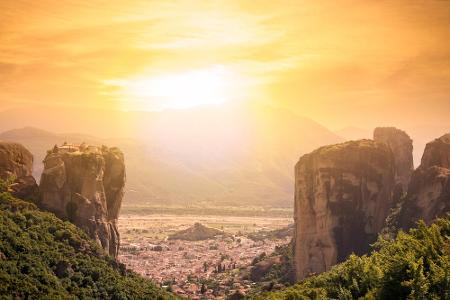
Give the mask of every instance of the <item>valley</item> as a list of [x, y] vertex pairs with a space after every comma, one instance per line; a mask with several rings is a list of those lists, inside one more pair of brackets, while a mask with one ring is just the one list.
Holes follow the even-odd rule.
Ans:
[[[187, 296], [193, 299], [205, 298], [207, 299], [224, 298], [238, 290], [243, 294], [247, 293], [254, 283], [249, 278], [243, 275], [254, 259], [259, 256], [270, 255], [277, 246], [285, 245], [290, 242], [290, 238], [252, 240], [248, 235], [252, 233], [269, 231], [282, 228], [292, 223], [292, 218], [280, 217], [242, 217], [202, 215], [170, 215], [166, 214], [142, 215], [123, 214], [119, 219], [119, 231], [121, 235], [121, 246], [118, 259], [128, 267], [138, 273], [151, 279], [156, 283], [181, 296]], [[221, 230], [226, 234], [211, 239], [197, 241], [167, 240], [167, 236], [191, 226], [194, 222], [199, 222], [204, 225]]]

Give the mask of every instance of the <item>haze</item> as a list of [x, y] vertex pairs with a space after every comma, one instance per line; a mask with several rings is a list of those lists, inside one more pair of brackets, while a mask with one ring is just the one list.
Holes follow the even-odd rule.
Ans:
[[[149, 190], [151, 195], [143, 191], [138, 198], [170, 200], [180, 195], [190, 199], [215, 199], [222, 204], [254, 197], [253, 203], [279, 201], [290, 206], [293, 186], [292, 169], [299, 156], [320, 146], [350, 139], [370, 138], [375, 126], [394, 126], [406, 130], [414, 140], [415, 166], [419, 163], [425, 144], [448, 131], [450, 107], [450, 1], [277, 1], [113, 1], [0, 1], [0, 131], [29, 127], [18, 131], [8, 132], [2, 136], [24, 143], [38, 157], [37, 170], [47, 148], [64, 140], [102, 142], [122, 147], [129, 158], [129, 190]], [[151, 174], [141, 174], [144, 164]], [[47, 144], [35, 143], [38, 139], [45, 140]]]
[[[281, 106], [317, 121], [333, 130], [351, 126], [371, 128], [382, 123], [400, 126], [448, 126], [450, 58], [450, 3], [446, 1], [280, 1], [141, 1], [44, 1], [0, 1], [0, 109], [39, 105], [127, 110], [155, 110], [190, 107], [195, 105], [249, 100]], [[155, 82], [159, 89], [152, 87]]]

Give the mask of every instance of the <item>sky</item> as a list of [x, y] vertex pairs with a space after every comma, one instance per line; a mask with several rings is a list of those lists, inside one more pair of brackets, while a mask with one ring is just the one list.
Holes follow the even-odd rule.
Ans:
[[215, 1], [187, 1], [137, 0], [123, 1], [1, 0], [0, 5], [0, 110], [19, 107], [42, 106], [96, 108], [116, 110], [147, 110], [182, 109], [199, 105], [220, 105], [249, 101], [283, 107], [317, 121], [333, 130], [351, 126], [368, 128], [378, 125], [417, 126], [450, 126], [450, 1], [243, 1], [237, 0]]

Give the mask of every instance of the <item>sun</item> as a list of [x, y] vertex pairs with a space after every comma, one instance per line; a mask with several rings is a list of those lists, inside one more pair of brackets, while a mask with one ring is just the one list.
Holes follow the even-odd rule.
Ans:
[[138, 107], [148, 110], [158, 110], [170, 108], [177, 109], [182, 109], [202, 105], [220, 104], [229, 101], [233, 99], [233, 84], [237, 77], [230, 70], [222, 66], [213, 66], [208, 68], [150, 77], [141, 76], [132, 79], [108, 82], [120, 87], [120, 94], [125, 99], [128, 106]]

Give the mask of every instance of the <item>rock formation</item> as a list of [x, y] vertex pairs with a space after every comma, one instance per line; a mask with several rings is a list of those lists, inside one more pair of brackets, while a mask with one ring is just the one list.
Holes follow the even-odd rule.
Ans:
[[16, 197], [27, 200], [36, 200], [38, 193], [38, 188], [35, 180], [32, 175], [33, 161], [33, 155], [23, 146], [21, 144], [9, 142], [0, 142], [0, 179], [8, 182], [10, 192]]
[[402, 193], [406, 193], [407, 191], [411, 176], [414, 170], [413, 159], [413, 142], [407, 133], [399, 129], [392, 127], [379, 127], [374, 130], [373, 138], [375, 141], [387, 144], [393, 153], [395, 162], [395, 174], [396, 182], [402, 187]]
[[333, 265], [342, 261], [353, 252], [360, 254], [368, 252], [370, 242], [374, 242], [378, 233], [381, 229], [393, 203], [392, 192], [395, 185], [395, 177], [394, 158], [392, 152], [384, 143], [380, 143], [370, 140], [359, 140], [320, 148], [301, 157], [295, 168], [295, 210], [294, 217], [296, 226], [294, 239], [295, 265], [297, 279], [301, 279], [312, 273], [318, 273], [328, 270]]
[[44, 169], [40, 183], [40, 189], [41, 197], [39, 206], [43, 209], [53, 212], [60, 218], [70, 221], [83, 229], [105, 249], [111, 256], [117, 256], [119, 247], [119, 233], [117, 227], [117, 221], [123, 195], [125, 180], [125, 170], [123, 153], [117, 148], [98, 147], [82, 145], [65, 145], [60, 147], [56, 146], [49, 151], [44, 161]]
[[444, 215], [450, 211], [450, 134], [447, 134], [427, 144], [421, 161], [421, 165], [414, 171], [408, 190], [407, 196], [403, 203], [398, 222], [400, 227], [406, 229], [414, 226], [419, 219], [423, 220], [428, 224], [436, 218]]
[[255, 282], [260, 282], [264, 277], [271, 269], [274, 265], [281, 265], [283, 262], [283, 257], [280, 255], [275, 255], [277, 256], [273, 256], [267, 257], [261, 261], [258, 262], [249, 268], [250, 274], [250, 279]]

